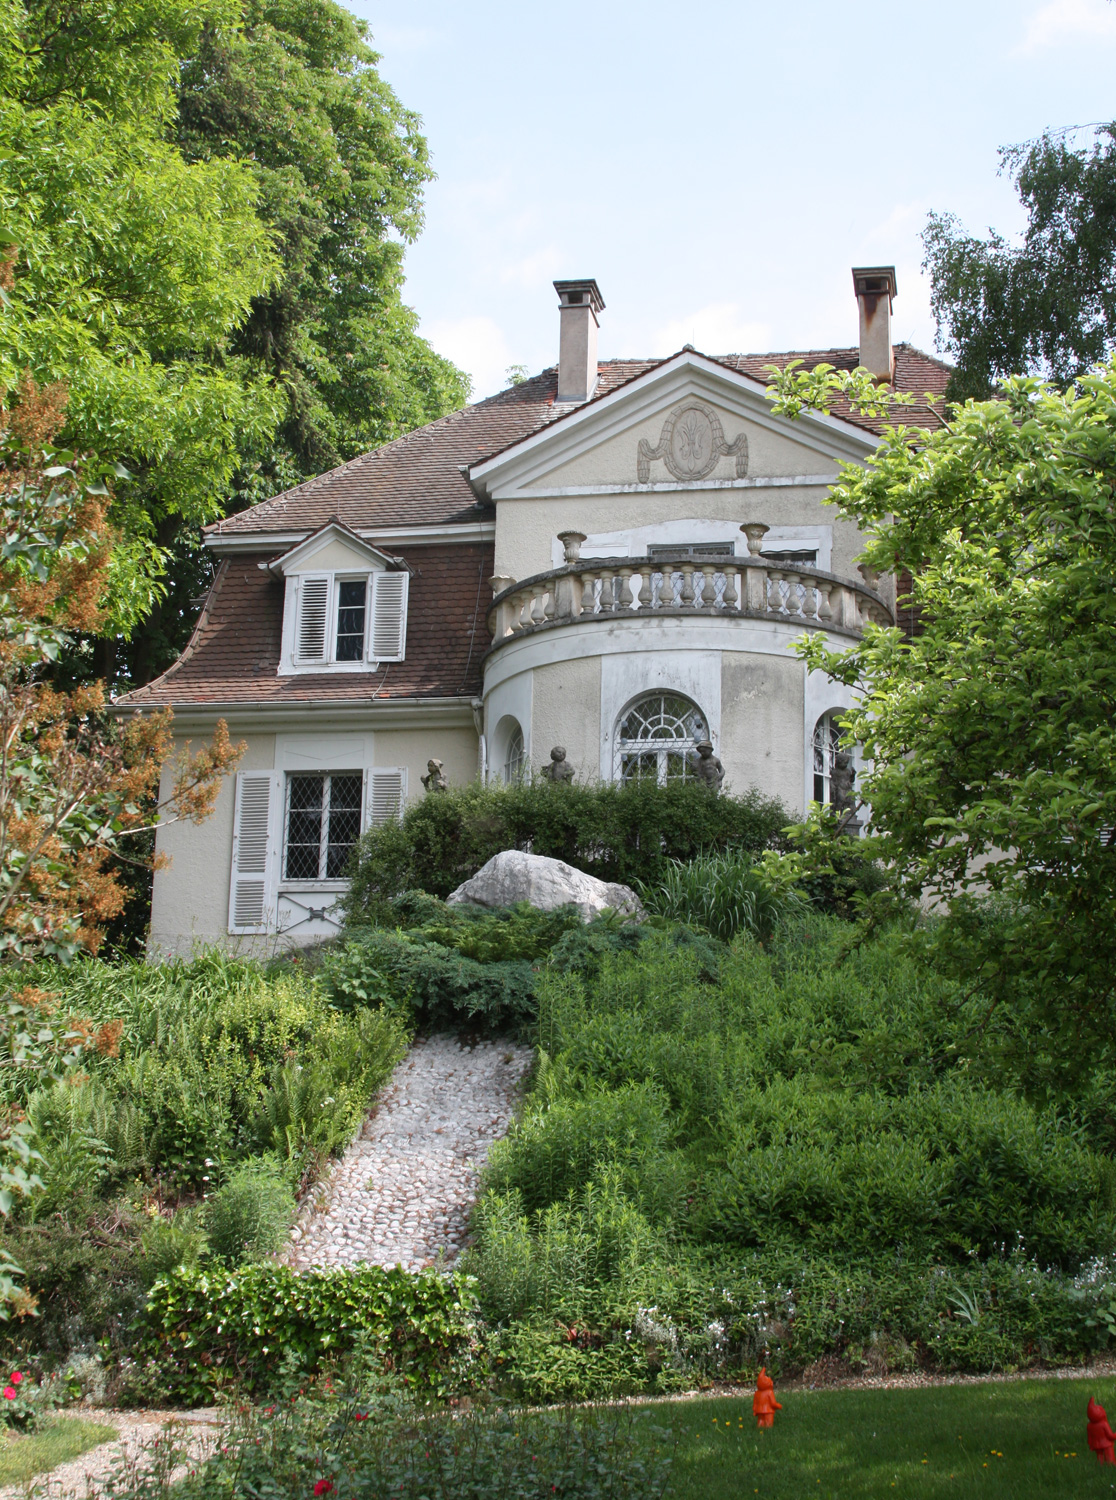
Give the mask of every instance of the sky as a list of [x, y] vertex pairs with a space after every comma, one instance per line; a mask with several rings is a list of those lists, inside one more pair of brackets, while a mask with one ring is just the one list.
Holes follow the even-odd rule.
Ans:
[[708, 354], [848, 346], [858, 339], [851, 266], [895, 264], [894, 337], [933, 350], [935, 333], [920, 237], [929, 210], [952, 212], [970, 232], [1017, 234], [1024, 221], [1011, 181], [999, 173], [999, 148], [1054, 130], [1116, 118], [1116, 5], [1108, 0], [764, 0], [599, 0], [533, 4], [507, 0], [347, 0], [369, 23], [382, 74], [423, 123], [437, 177], [427, 188], [425, 230], [406, 255], [406, 296], [434, 347], [470, 373], [475, 399], [501, 389], [513, 364], [535, 371], [557, 362], [558, 318], [553, 279], [595, 276], [603, 296], [599, 357], [663, 357], [689, 342]]

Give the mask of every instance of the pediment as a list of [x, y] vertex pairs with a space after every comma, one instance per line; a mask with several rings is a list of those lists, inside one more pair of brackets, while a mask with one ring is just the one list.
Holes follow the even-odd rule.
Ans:
[[397, 559], [373, 546], [340, 521], [330, 521], [285, 553], [263, 566], [280, 578], [300, 573], [314, 572], [383, 571], [400, 567]]
[[848, 421], [815, 413], [793, 420], [774, 414], [762, 383], [695, 352], [684, 351], [620, 389], [580, 407], [562, 419], [468, 471], [471, 483], [493, 500], [593, 493], [749, 487], [770, 478], [831, 483], [842, 462], [863, 461], [876, 447], [879, 439]]

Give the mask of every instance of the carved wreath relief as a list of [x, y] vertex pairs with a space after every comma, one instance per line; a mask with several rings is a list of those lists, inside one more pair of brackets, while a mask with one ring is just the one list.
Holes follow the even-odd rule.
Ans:
[[653, 460], [661, 459], [670, 473], [680, 481], [703, 479], [711, 473], [722, 456], [734, 457], [736, 478], [743, 478], [747, 475], [748, 457], [747, 436], [742, 432], [730, 443], [726, 442], [720, 420], [715, 411], [704, 403], [694, 401], [675, 407], [664, 424], [658, 444], [653, 448], [645, 438], [639, 441], [637, 463], [638, 483], [650, 482], [650, 467]]

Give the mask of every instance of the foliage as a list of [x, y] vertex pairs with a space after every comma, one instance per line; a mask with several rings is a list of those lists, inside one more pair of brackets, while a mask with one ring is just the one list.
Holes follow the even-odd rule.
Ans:
[[987, 1368], [1082, 1354], [1108, 1340], [1103, 1315], [1116, 1286], [1116, 1190], [1107, 1071], [1074, 1088], [1074, 1112], [1019, 1091], [1043, 1075], [1024, 1055], [1042, 1049], [1041, 1032], [1007, 1013], [978, 1028], [987, 1006], [934, 968], [899, 929], [852, 947], [845, 923], [812, 915], [780, 926], [766, 949], [741, 938], [711, 954], [666, 929], [648, 933], [633, 952], [605, 954], [589, 976], [545, 968], [538, 986], [540, 1063], [526, 1108], [490, 1154], [469, 1263], [483, 1312], [497, 1327], [499, 1380], [526, 1399], [600, 1395], [626, 1388], [669, 1390], [680, 1380], [758, 1366], [765, 1358], [784, 1371], [823, 1357]]
[[51, 953], [68, 958], [80, 947], [96, 950], [103, 924], [119, 912], [125, 899], [108, 861], [147, 821], [204, 820], [212, 810], [222, 776], [236, 764], [242, 748], [230, 745], [224, 720], [219, 722], [211, 745], [179, 759], [170, 796], [158, 803], [155, 790], [171, 749], [171, 714], [137, 717], [120, 730], [105, 726], [103, 689], [99, 683], [61, 694], [40, 680], [44, 668], [57, 659], [70, 631], [90, 628], [129, 605], [112, 598], [112, 539], [101, 498], [107, 496], [104, 466], [49, 447], [64, 407], [63, 393], [24, 385], [21, 406], [13, 413], [0, 409], [0, 523], [5, 537], [0, 570], [0, 957]]
[[1028, 224], [1018, 245], [992, 230], [984, 240], [967, 234], [953, 214], [931, 213], [923, 239], [939, 342], [957, 363], [947, 392], [951, 400], [988, 399], [1000, 379], [1022, 373], [1043, 374], [1063, 386], [1110, 356], [1116, 336], [1116, 125], [1098, 127], [1092, 147], [1074, 148], [1066, 133], [1046, 134], [1038, 141], [1001, 150], [1001, 169], [1013, 177]]
[[[238, 1411], [223, 1436], [218, 1452], [174, 1487], [174, 1494], [186, 1497], [254, 1494], [295, 1499], [314, 1493], [352, 1500], [368, 1500], [389, 1494], [403, 1500], [458, 1500], [499, 1494], [511, 1500], [543, 1500], [556, 1495], [571, 1500], [616, 1500], [622, 1496], [661, 1497], [670, 1467], [669, 1434], [624, 1410], [552, 1414], [517, 1412], [481, 1407], [458, 1412], [419, 1406], [396, 1395], [372, 1394], [322, 1383], [313, 1392], [266, 1407]], [[176, 1453], [155, 1468], [168, 1476], [156, 1482], [124, 1477], [110, 1488], [118, 1500], [170, 1494], [169, 1477], [181, 1455]]]
[[558, 858], [601, 879], [629, 884], [654, 882], [668, 861], [731, 848], [757, 852], [779, 842], [781, 829], [790, 819], [781, 804], [753, 790], [740, 797], [709, 797], [707, 789], [689, 782], [675, 782], [661, 788], [651, 783], [554, 785], [543, 781], [499, 787], [470, 786], [411, 803], [401, 821], [370, 830], [357, 846], [347, 907], [350, 926], [383, 920], [385, 902], [407, 890], [419, 889], [444, 897], [502, 849], [530, 847], [533, 853]]
[[672, 860], [661, 875], [658, 884], [641, 885], [640, 894], [646, 907], [660, 916], [700, 927], [722, 941], [731, 941], [739, 932], [760, 940], [768, 938], [783, 914], [801, 908], [801, 897], [779, 878], [781, 866], [758, 862], [754, 856], [734, 850], [719, 854], [703, 854], [688, 861]]
[[247, 1259], [258, 1259], [273, 1254], [282, 1248], [295, 1213], [295, 1200], [290, 1188], [274, 1166], [264, 1161], [254, 1161], [232, 1174], [228, 1180], [206, 1203], [205, 1226], [209, 1245], [213, 1252], [231, 1264]]
[[482, 963], [436, 941], [429, 940], [425, 932], [391, 932], [374, 929], [363, 931], [323, 965], [323, 978], [337, 1006], [346, 1011], [367, 1003], [366, 995], [381, 1000], [408, 1019], [421, 1017], [425, 1024], [436, 1025], [457, 1019], [492, 1028], [520, 1025], [533, 1011], [536, 973], [527, 961], [516, 960]]
[[[896, 574], [909, 571], [922, 630], [910, 641], [895, 630], [871, 627], [849, 652], [831, 652], [820, 638], [800, 647], [807, 664], [860, 688], [860, 705], [842, 721], [864, 750], [863, 797], [872, 806], [873, 850], [894, 873], [899, 895], [948, 903], [955, 918], [941, 927], [963, 971], [995, 1000], [1037, 1004], [1070, 1052], [1110, 1044], [1116, 952], [1111, 914], [1116, 898], [1116, 636], [1116, 513], [1111, 502], [1116, 465], [1116, 363], [1083, 378], [1069, 395], [1024, 378], [1007, 380], [998, 401], [967, 404], [937, 431], [891, 429], [866, 467], [846, 470], [833, 495], [840, 512], [869, 536], [867, 565]], [[775, 382], [779, 410], [826, 404], [844, 385], [832, 374], [804, 379], [794, 373]], [[967, 940], [967, 926], [980, 926], [964, 897], [985, 892], [1005, 898], [1007, 913], [981, 945]]]
[[[316, 982], [289, 965], [269, 976], [260, 964], [235, 960], [215, 951], [189, 964], [150, 965], [137, 961], [115, 966], [88, 959], [60, 972], [43, 963], [28, 972], [39, 985], [50, 984], [55, 1012], [79, 1014], [102, 1048], [90, 1047], [84, 1061], [90, 1080], [66, 1107], [78, 1130], [99, 1143], [91, 1150], [104, 1164], [104, 1184], [110, 1188], [135, 1178], [175, 1191], [213, 1187], [237, 1165], [266, 1152], [284, 1160], [291, 1182], [350, 1139], [370, 1099], [383, 1084], [406, 1049], [407, 1035], [398, 1021], [378, 1011], [345, 1016], [332, 1009]], [[7, 1080], [11, 1103], [24, 1106], [32, 1119], [41, 1117], [45, 1104], [16, 1077]], [[61, 1137], [57, 1131], [35, 1142], [47, 1157], [59, 1149]]]
[[370, 1266], [300, 1273], [281, 1265], [261, 1262], [222, 1272], [182, 1268], [155, 1283], [150, 1293], [135, 1352], [157, 1358], [165, 1367], [170, 1385], [190, 1405], [207, 1399], [222, 1381], [234, 1377], [250, 1390], [269, 1391], [281, 1366], [305, 1378], [341, 1356], [358, 1351], [395, 1373], [407, 1388], [442, 1395], [462, 1381], [472, 1342], [472, 1293], [461, 1274], [416, 1273]]

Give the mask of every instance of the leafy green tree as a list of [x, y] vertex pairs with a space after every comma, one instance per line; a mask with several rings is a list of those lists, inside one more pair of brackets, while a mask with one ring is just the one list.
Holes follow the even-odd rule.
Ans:
[[[923, 630], [915, 638], [869, 625], [855, 647], [834, 653], [818, 635], [799, 647], [807, 664], [861, 690], [860, 706], [843, 719], [848, 733], [862, 744], [867, 765], [860, 792], [871, 807], [876, 852], [891, 866], [903, 895], [949, 907], [941, 938], [968, 977], [996, 998], [1039, 1005], [1070, 1051], [1109, 1036], [1116, 1008], [1116, 452], [1116, 359], [1065, 393], [1031, 377], [1008, 378], [999, 400], [956, 407], [937, 431], [892, 426], [867, 466], [846, 468], [833, 494], [840, 512], [867, 533], [866, 563], [882, 572], [909, 572]], [[874, 410], [890, 402], [866, 373], [772, 372], [775, 407], [791, 416], [843, 394]]]
[[1101, 127], [1091, 148], [1073, 148], [1065, 134], [1046, 134], [1039, 141], [1001, 151], [1001, 168], [1013, 177], [1028, 220], [1020, 245], [991, 230], [985, 239], [968, 235], [953, 214], [931, 213], [923, 239], [940, 344], [957, 362], [948, 392], [950, 399], [988, 398], [999, 380], [1016, 373], [1040, 374], [1064, 385], [1105, 359], [1116, 345], [1116, 124]]

